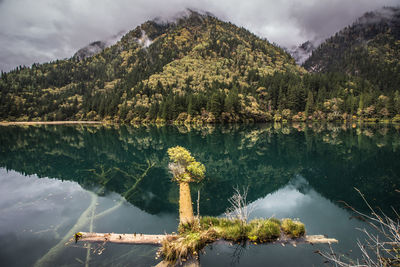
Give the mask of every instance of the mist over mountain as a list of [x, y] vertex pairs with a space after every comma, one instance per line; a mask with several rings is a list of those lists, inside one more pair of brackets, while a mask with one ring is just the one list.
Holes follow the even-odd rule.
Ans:
[[68, 58], [81, 48], [95, 41], [104, 40], [122, 30], [130, 30], [146, 21], [156, 17], [168, 20], [181, 10], [185, 8], [210, 11], [217, 17], [223, 20], [245, 28], [263, 38], [267, 38], [271, 42], [276, 43], [283, 47], [292, 47], [317, 38], [327, 38], [340, 29], [351, 23], [365, 12], [386, 5], [399, 5], [398, 0], [366, 0], [306, 1], [297, 0], [285, 1], [279, 1], [267, 0], [263, 1], [251, 0], [246, 1], [232, 0], [228, 3], [223, 1], [197, 0], [171, 0], [167, 2], [158, 0], [151, 0], [134, 2], [127, 0], [117, 0], [112, 2], [108, 0], [62, 1], [50, 2], [46, 0], [17, 0], [5, 0], [0, 2], [0, 71], [9, 71], [20, 65], [30, 66], [34, 63], [43, 63], [59, 59]]
[[343, 29], [320, 45], [305, 62], [304, 66], [308, 71], [315, 72], [343, 72], [355, 76], [362, 77], [378, 85], [382, 88], [393, 90], [397, 90], [400, 79], [399, 75], [400, 71], [400, 8], [392, 7], [385, 7], [378, 10], [366, 13], [351, 25]]
[[86, 46], [78, 50], [73, 56], [73, 57], [78, 59], [81, 60], [95, 55], [99, 53], [107, 47], [113, 45], [119, 41], [126, 32], [122, 31], [117, 34], [105, 40], [101, 40], [93, 42]]
[[312, 53], [315, 49], [317, 45], [315, 44], [318, 42], [314, 41], [315, 42], [309, 41], [307, 41], [302, 44], [296, 47], [294, 47], [287, 49], [287, 50], [295, 60], [297, 64], [301, 65], [302, 64], [310, 57]]

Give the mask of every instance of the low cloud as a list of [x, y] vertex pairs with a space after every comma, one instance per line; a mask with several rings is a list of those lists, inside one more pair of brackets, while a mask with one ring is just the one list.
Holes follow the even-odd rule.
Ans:
[[0, 0], [0, 70], [7, 71], [19, 65], [30, 65], [35, 62], [42, 62], [71, 57], [77, 50], [93, 41], [104, 40], [122, 31], [127, 31], [134, 28], [145, 21], [157, 17], [168, 19], [188, 8], [207, 11], [222, 19], [244, 27], [256, 34], [282, 46], [289, 47], [299, 44], [307, 40], [314, 40], [320, 38], [325, 38], [351, 23], [365, 12], [379, 8], [385, 5], [398, 5], [398, 0], [355, 0], [351, 1], [345, 0], [320, 1], [314, 0], [306, 1], [295, 0], [291, 1], [253, 0], [212, 1], [208, 0], [191, 1], [183, 0], [171, 0], [167, 2], [159, 0], [136, 1], [122, 0], [76, 0], [64, 1], [42, 0]]

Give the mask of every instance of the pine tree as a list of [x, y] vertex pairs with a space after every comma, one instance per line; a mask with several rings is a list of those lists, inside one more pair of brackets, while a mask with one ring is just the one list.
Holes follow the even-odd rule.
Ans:
[[394, 94], [394, 110], [395, 114], [400, 114], [400, 94], [398, 90], [396, 90]]
[[193, 115], [193, 95], [190, 95], [188, 98], [187, 112], [189, 115]]
[[163, 101], [161, 107], [161, 112], [160, 116], [163, 120], [167, 120], [167, 105], [166, 101]]
[[305, 116], [308, 117], [313, 111], [314, 102], [313, 98], [313, 94], [310, 90], [308, 93], [308, 94], [305, 110]]
[[221, 102], [221, 95], [217, 92], [216, 92], [211, 96], [210, 105], [210, 111], [215, 115], [213, 116], [219, 117], [223, 109], [223, 99]]
[[232, 113], [238, 111], [239, 104], [239, 100], [237, 87], [234, 87], [228, 94], [225, 99], [224, 104], [224, 111]]
[[364, 103], [364, 94], [361, 94], [359, 98], [359, 102], [358, 106], [357, 115], [361, 116], [363, 115]]
[[149, 116], [151, 120], [152, 118], [152, 120], [157, 118], [157, 115], [159, 111], [159, 106], [158, 102], [153, 103], [150, 107], [149, 112]]

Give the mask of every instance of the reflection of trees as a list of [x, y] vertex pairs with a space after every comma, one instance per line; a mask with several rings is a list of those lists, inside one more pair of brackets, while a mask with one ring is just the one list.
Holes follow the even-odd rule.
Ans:
[[129, 187], [129, 189], [123, 193], [123, 196], [129, 201], [136, 189], [140, 183], [147, 175], [149, 171], [155, 164], [150, 162], [151, 161], [147, 161], [147, 167], [146, 169], [142, 168], [139, 168], [143, 171], [141, 175], [132, 176], [123, 171], [119, 169], [118, 170], [122, 173], [123, 173], [127, 176], [132, 178], [135, 181], [133, 185]]
[[92, 173], [96, 178], [96, 182], [101, 185], [106, 186], [108, 182], [109, 182], [111, 178], [108, 178], [109, 173], [113, 170], [110, 168], [105, 171], [104, 169], [104, 165], [100, 165], [99, 167], [100, 171], [99, 174], [96, 169], [92, 169], [86, 170]]
[[177, 145], [181, 145], [189, 149], [195, 157], [206, 165], [207, 171], [205, 180], [201, 186], [201, 196], [200, 209], [203, 214], [219, 214], [225, 211], [228, 198], [232, 195], [234, 186], [249, 186], [249, 201], [253, 201], [280, 188], [297, 174], [301, 173], [318, 192], [333, 200], [345, 200], [357, 207], [353, 186], [357, 187], [371, 199], [376, 198], [378, 204], [397, 204], [393, 190], [400, 187], [400, 167], [393, 162], [399, 158], [399, 130], [392, 127], [364, 125], [354, 129], [352, 125], [314, 124], [296, 123], [293, 128], [286, 124], [210, 126], [205, 128], [197, 126], [134, 127], [120, 126], [56, 126], [0, 127], [0, 166], [15, 170], [25, 174], [36, 174], [40, 177], [55, 177], [59, 179], [72, 180], [89, 189], [94, 189], [98, 193], [110, 191], [116, 192], [125, 197], [128, 201], [150, 213], [157, 213], [177, 210], [177, 191], [168, 174], [166, 152], [167, 148]]

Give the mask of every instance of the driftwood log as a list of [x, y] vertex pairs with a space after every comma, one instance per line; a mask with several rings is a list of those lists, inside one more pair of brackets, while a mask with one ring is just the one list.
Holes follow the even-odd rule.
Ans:
[[[110, 243], [128, 244], [147, 245], [154, 245], [161, 246], [163, 240], [167, 239], [171, 241], [178, 238], [178, 235], [169, 234], [159, 235], [137, 234], [127, 234], [105, 233], [98, 233], [78, 232], [72, 240], [85, 242]], [[281, 245], [289, 244], [295, 246], [298, 244], [307, 243], [305, 244], [338, 243], [338, 240], [332, 238], [328, 238], [322, 235], [307, 235], [304, 237], [293, 239], [282, 237], [275, 241], [271, 242], [271, 244], [283, 244]]]
[[172, 240], [177, 238], [177, 235], [170, 235], [166, 234], [164, 235], [160, 235], [136, 234], [126, 234], [104, 233], [96, 233], [84, 232], [80, 232], [74, 235], [74, 240], [77, 241], [89, 242], [106, 243], [130, 244], [145, 245], [160, 245], [164, 239]]
[[[152, 245], [161, 246], [163, 240], [168, 239], [166, 240], [172, 241], [180, 236], [173, 234], [156, 235], [140, 234], [126, 234], [104, 233], [96, 233], [80, 232], [75, 234], [74, 238], [70, 240], [71, 242], [75, 241], [105, 243], [129, 244], [144, 245]], [[280, 244], [284, 246], [288, 244], [295, 246], [298, 244], [306, 243], [310, 244], [333, 243], [338, 243], [338, 240], [332, 238], [328, 238], [322, 235], [308, 235], [304, 237], [293, 239], [288, 238], [282, 235], [279, 239], [270, 243], [275, 244]], [[177, 263], [173, 264], [166, 261], [159, 262], [155, 267], [173, 267], [177, 266], [192, 267], [200, 267], [200, 263], [197, 257], [190, 257], [188, 260], [182, 263]], [[227, 242], [223, 240], [218, 240], [215, 242]]]

